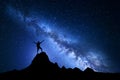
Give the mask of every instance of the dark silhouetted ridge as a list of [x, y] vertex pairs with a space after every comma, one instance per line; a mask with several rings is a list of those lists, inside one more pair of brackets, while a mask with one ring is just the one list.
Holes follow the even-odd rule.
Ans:
[[120, 74], [118, 73], [105, 73], [93, 72], [95, 71], [90, 68], [87, 68], [84, 72], [77, 68], [71, 69], [73, 68], [68, 68], [67, 70], [64, 66], [61, 68], [59, 67], [57, 63], [54, 63], [50, 62], [50, 61], [46, 53], [45, 52], [41, 52], [41, 53], [36, 55], [34, 59], [33, 59], [31, 64], [27, 67], [25, 69], [19, 70], [21, 71], [15, 70], [11, 71], [0, 74], [0, 80], [120, 80]]
[[88, 68], [85, 69], [84, 72], [90, 73], [94, 72], [94, 70], [88, 67]]
[[31, 65], [37, 66], [40, 65], [42, 66], [50, 63], [50, 62], [46, 53], [44, 52], [39, 53], [41, 54], [37, 54], [33, 60]]

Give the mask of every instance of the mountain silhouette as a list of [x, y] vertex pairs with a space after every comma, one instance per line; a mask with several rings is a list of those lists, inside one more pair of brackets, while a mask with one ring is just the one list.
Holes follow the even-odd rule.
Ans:
[[104, 73], [96, 72], [90, 68], [88, 68], [84, 71], [79, 70], [81, 69], [75, 68], [74, 69], [70, 68], [66, 69], [64, 66], [61, 68], [56, 64], [58, 63], [54, 63], [50, 62], [50, 61], [46, 53], [45, 52], [41, 52], [41, 53], [36, 55], [34, 59], [32, 61], [30, 65], [24, 69], [20, 70], [15, 70], [7, 72], [1, 73], [0, 76], [0, 80], [109, 80], [107, 79], [112, 80], [120, 80], [120, 74], [118, 73]]
[[84, 72], [90, 73], [94, 72], [94, 70], [88, 67], [88, 68], [85, 69]]

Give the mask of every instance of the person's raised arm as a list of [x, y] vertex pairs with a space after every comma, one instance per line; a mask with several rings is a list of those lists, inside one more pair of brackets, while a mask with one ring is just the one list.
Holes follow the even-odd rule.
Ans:
[[40, 42], [40, 44], [45, 41], [43, 40]]
[[34, 41], [33, 42], [34, 44], [38, 44]]

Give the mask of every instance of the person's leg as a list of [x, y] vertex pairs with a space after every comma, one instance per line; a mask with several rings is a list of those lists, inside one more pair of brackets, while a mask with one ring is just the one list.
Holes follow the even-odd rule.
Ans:
[[38, 53], [39, 47], [38, 49], [37, 47], [37, 55]]
[[41, 52], [43, 52], [42, 48], [40, 46]]

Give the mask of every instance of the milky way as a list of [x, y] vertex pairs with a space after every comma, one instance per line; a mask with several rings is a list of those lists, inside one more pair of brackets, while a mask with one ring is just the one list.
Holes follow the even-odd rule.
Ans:
[[[86, 41], [79, 40], [79, 38], [75, 38], [78, 36], [75, 36], [72, 34], [66, 31], [67, 32], [62, 31], [62, 28], [61, 28], [56, 25], [54, 26], [50, 24], [54, 24], [55, 23], [50, 23], [44, 20], [41, 20], [40, 13], [39, 15], [35, 15], [31, 13], [29, 16], [24, 17], [24, 14], [21, 13], [21, 11], [17, 10], [14, 8], [9, 6], [7, 10], [7, 11], [11, 17], [15, 19], [19, 22], [24, 24], [25, 29], [27, 29], [30, 35], [31, 33], [32, 37], [33, 35], [35, 39], [32, 40], [40, 40], [44, 39], [47, 43], [44, 45], [42, 45], [44, 50], [46, 50], [47, 53], [53, 52], [53, 54], [49, 54], [51, 61], [56, 62], [62, 67], [63, 66], [70, 67], [72, 68], [77, 67], [81, 69], [81, 70], [85, 70], [88, 66], [96, 71], [108, 71], [108, 66], [105, 55], [102, 54], [102, 51], [98, 50], [100, 49], [95, 49], [91, 47], [93, 46], [87, 46], [88, 42]], [[51, 49], [52, 50], [48, 50], [46, 49], [50, 47], [54, 47], [49, 49]], [[58, 59], [53, 59], [53, 57], [54, 56]], [[66, 29], [65, 25], [64, 28]], [[10, 12], [12, 13], [9, 13]]]

